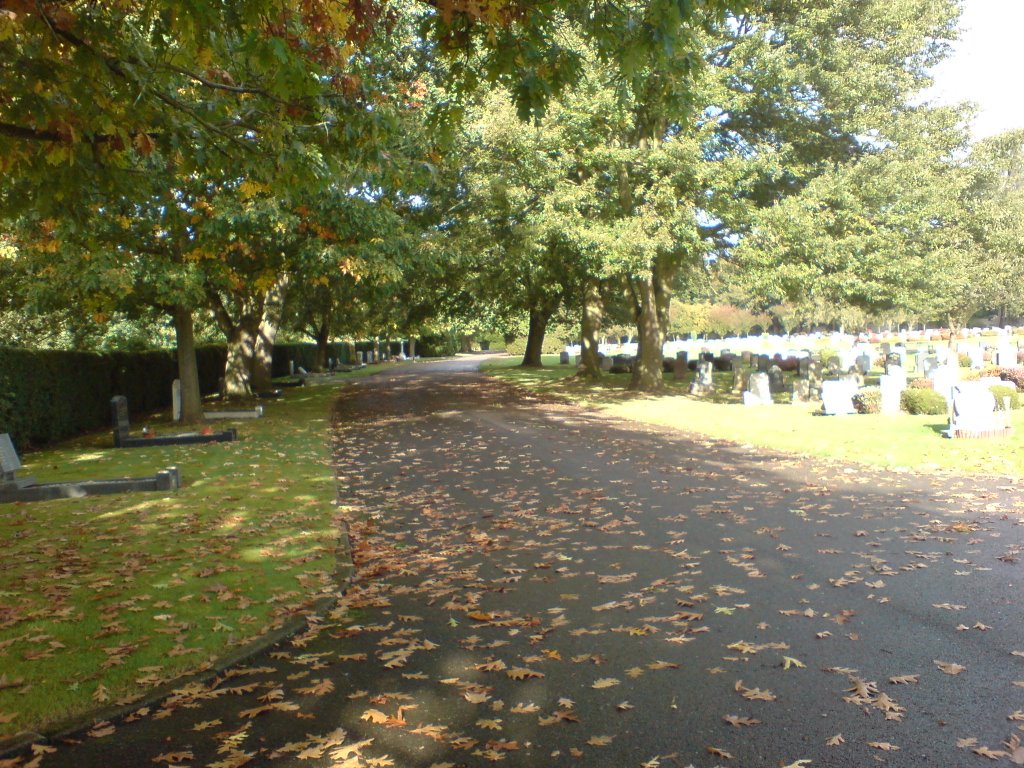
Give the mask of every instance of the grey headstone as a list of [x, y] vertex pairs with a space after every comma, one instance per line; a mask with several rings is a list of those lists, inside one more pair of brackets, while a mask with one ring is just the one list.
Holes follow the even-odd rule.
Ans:
[[713, 372], [713, 364], [711, 361], [703, 360], [698, 364], [694, 380], [689, 389], [689, 394], [704, 395], [714, 391]]
[[127, 399], [123, 396], [118, 395], [111, 399], [112, 417], [114, 431], [119, 440], [129, 437], [130, 426]]
[[683, 356], [681, 359], [678, 355], [673, 361], [673, 380], [678, 381], [687, 380], [689, 372], [685, 353], [682, 352]]
[[762, 354], [757, 357], [757, 371], [760, 373], [767, 373], [771, 363], [771, 358], [766, 354]]
[[872, 361], [871, 355], [865, 352], [863, 352], [855, 358], [855, 365], [862, 375], [866, 375], [871, 371]]
[[778, 365], [772, 365], [768, 368], [767, 374], [769, 381], [769, 388], [772, 393], [779, 393], [785, 391], [785, 381], [783, 371]]
[[2, 433], [0, 436], [0, 482], [14, 482], [15, 478], [15, 472], [22, 467], [20, 459], [8, 433]]
[[571, 361], [570, 355], [568, 351], [563, 350], [560, 354], [559, 359], [560, 364], [565, 365], [569, 365]]
[[811, 361], [809, 357], [803, 357], [799, 359], [798, 366], [798, 374], [799, 378], [805, 379], [809, 376]]
[[811, 388], [809, 380], [805, 379], [796, 379], [793, 385], [792, 400], [793, 404], [810, 402], [811, 398]]
[[181, 382], [179, 378], [172, 381], [172, 415], [174, 421], [182, 421], [182, 399]]

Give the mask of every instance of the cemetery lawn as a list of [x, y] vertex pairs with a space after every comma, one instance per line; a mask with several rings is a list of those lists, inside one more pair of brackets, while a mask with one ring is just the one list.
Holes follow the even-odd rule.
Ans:
[[488, 372], [520, 386], [592, 409], [611, 417], [657, 425], [684, 432], [791, 453], [904, 471], [949, 471], [964, 475], [1024, 477], [1024, 411], [1013, 412], [1014, 428], [1008, 438], [947, 440], [939, 433], [949, 425], [945, 416], [878, 415], [821, 416], [812, 405], [790, 405], [788, 394], [775, 396], [778, 407], [744, 407], [731, 392], [732, 373], [715, 373], [717, 392], [707, 400], [688, 395], [686, 385], [666, 376], [667, 394], [660, 396], [639, 395], [627, 391], [629, 374], [606, 374], [598, 384], [589, 384], [574, 376], [575, 367], [559, 365], [557, 356], [544, 356], [544, 369], [525, 369], [518, 366], [519, 358], [498, 361], [484, 367]]
[[[264, 419], [211, 423], [215, 429], [236, 426], [238, 442], [114, 450], [110, 431], [22, 457], [20, 476], [33, 475], [38, 482], [147, 475], [173, 464], [180, 466], [184, 487], [173, 494], [140, 493], [32, 503], [0, 504], [0, 524], [4, 545], [0, 583], [0, 739], [53, 726], [99, 707], [125, 703], [184, 673], [209, 667], [215, 660], [302, 612], [347, 574], [348, 552], [339, 550], [335, 481], [328, 451], [330, 408], [338, 387], [325, 385], [285, 390], [283, 400], [266, 402]], [[185, 430], [159, 416], [133, 424], [133, 435], [149, 424], [159, 436]]]

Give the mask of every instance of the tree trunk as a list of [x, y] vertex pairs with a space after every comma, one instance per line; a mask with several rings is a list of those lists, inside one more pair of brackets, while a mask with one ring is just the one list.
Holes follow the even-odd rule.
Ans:
[[283, 315], [285, 292], [290, 281], [290, 276], [282, 274], [266, 293], [263, 304], [263, 310], [255, 342], [251, 386], [256, 391], [264, 391], [272, 388], [272, 370], [273, 348]]
[[662, 348], [663, 338], [659, 314], [656, 281], [653, 273], [634, 280], [639, 300], [637, 317], [638, 345], [637, 355], [633, 368], [630, 389], [637, 391], [655, 393], [664, 389]]
[[[328, 367], [328, 352], [330, 340], [330, 325], [326, 316], [317, 327], [316, 332], [314, 337], [316, 345], [315, 364], [315, 370], [320, 371], [325, 371]], [[341, 363], [340, 359], [337, 363]]]
[[600, 328], [602, 316], [602, 309], [601, 298], [596, 280], [588, 280], [584, 288], [581, 325], [581, 359], [583, 366], [583, 374], [587, 379], [596, 380], [601, 378], [601, 371], [598, 350], [597, 333]]
[[192, 309], [177, 305], [174, 310], [174, 322], [177, 350], [178, 377], [181, 383], [181, 397], [182, 419], [183, 423], [193, 423], [202, 420], [202, 403], [195, 349], [194, 326]]
[[225, 396], [230, 397], [247, 397], [252, 395], [251, 379], [258, 325], [253, 318], [243, 318], [241, 322], [233, 326], [227, 333], [227, 358], [225, 366]]
[[529, 329], [525, 353], [522, 363], [522, 367], [542, 367], [542, 350], [546, 328], [551, 312], [543, 309], [530, 309]]

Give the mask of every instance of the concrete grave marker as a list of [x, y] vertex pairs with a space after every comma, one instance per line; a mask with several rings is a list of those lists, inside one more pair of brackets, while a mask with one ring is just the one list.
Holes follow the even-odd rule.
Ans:
[[773, 400], [770, 385], [769, 374], [762, 372], [755, 372], [750, 375], [748, 382], [748, 389], [743, 395], [744, 405], [750, 406], [761, 405], [773, 405]]
[[1007, 420], [1007, 411], [997, 411], [995, 399], [988, 385], [982, 382], [962, 382], [954, 386], [952, 410], [949, 427], [943, 434], [951, 438], [984, 437], [1002, 436], [1010, 432]]
[[843, 415], [856, 413], [852, 400], [857, 391], [856, 382], [845, 380], [827, 380], [821, 383], [821, 391], [823, 414], [828, 415]]

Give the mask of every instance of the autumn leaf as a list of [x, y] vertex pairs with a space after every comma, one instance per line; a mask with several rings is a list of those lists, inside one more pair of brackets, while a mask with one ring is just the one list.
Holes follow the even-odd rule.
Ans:
[[972, 750], [973, 753], [993, 760], [997, 760], [1008, 755], [1006, 753], [1000, 750], [993, 750], [986, 746], [981, 746]]
[[613, 739], [613, 736], [600, 735], [602, 736], [593, 736], [588, 739], [586, 743], [591, 746], [601, 747], [610, 745]]
[[506, 675], [513, 680], [521, 680], [533, 678], [541, 678], [545, 677], [544, 673], [522, 667], [514, 667], [506, 670]]
[[826, 746], [834, 747], [845, 743], [845, 740], [841, 733], [833, 736], [829, 738], [825, 741]]
[[868, 746], [877, 749], [885, 751], [898, 751], [900, 748], [897, 746], [888, 742], [868, 742]]
[[967, 669], [965, 667], [955, 663], [936, 660], [932, 660], [938, 669], [947, 674], [952, 675], [958, 675]]
[[707, 746], [706, 751], [711, 755], [725, 759], [733, 759], [733, 755], [719, 748], [715, 747]]
[[762, 701], [774, 701], [778, 698], [770, 691], [757, 688], [750, 689], [743, 686], [742, 680], [738, 680], [733, 688], [742, 695], [744, 699]]
[[619, 685], [621, 681], [615, 678], [600, 678], [592, 684], [592, 688], [599, 689], [603, 689]]
[[807, 666], [802, 662], [794, 657], [783, 656], [782, 666], [784, 670], [788, 670], [792, 667], [799, 668], [804, 668]]
[[179, 752], [171, 752], [162, 754], [152, 758], [152, 762], [157, 763], [177, 763], [190, 761], [194, 759], [194, 754], [190, 751], [181, 751]]
[[889, 683], [897, 685], [905, 685], [918, 683], [920, 675], [916, 674], [897, 676], [889, 678]]
[[731, 715], [725, 715], [722, 719], [727, 723], [733, 726], [751, 726], [762, 723], [761, 721], [753, 718]]

